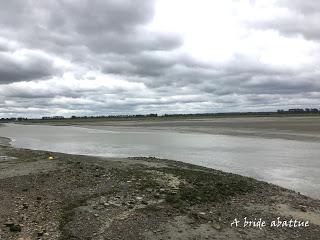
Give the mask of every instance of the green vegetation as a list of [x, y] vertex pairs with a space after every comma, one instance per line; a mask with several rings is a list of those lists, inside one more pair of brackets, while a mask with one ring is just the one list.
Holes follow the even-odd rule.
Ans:
[[[245, 178], [234, 174], [228, 174], [217, 172], [211, 172], [198, 170], [171, 168], [150, 168], [148, 169], [144, 169], [132, 171], [126, 169], [125, 171], [117, 169], [115, 174], [120, 177], [125, 181], [128, 181], [134, 179], [141, 180], [137, 186], [138, 189], [143, 191], [147, 189], [151, 189], [155, 192], [158, 192], [166, 195], [165, 198], [166, 202], [175, 207], [179, 208], [187, 205], [200, 204], [225, 201], [236, 195], [246, 194], [254, 191], [258, 181], [249, 178]], [[153, 174], [153, 171], [162, 175], [169, 174], [180, 180], [180, 186], [176, 189], [172, 189], [169, 184], [166, 186], [160, 183], [158, 174]]]
[[178, 203], [182, 201], [191, 204], [199, 203], [218, 202], [228, 200], [229, 198], [238, 194], [245, 194], [254, 191], [254, 183], [249, 179], [245, 179], [237, 175], [231, 174], [224, 175], [201, 171], [194, 170], [180, 169], [174, 169], [163, 169], [164, 172], [170, 173], [174, 175], [183, 180], [177, 192], [175, 193], [169, 193], [166, 199], [168, 203]]

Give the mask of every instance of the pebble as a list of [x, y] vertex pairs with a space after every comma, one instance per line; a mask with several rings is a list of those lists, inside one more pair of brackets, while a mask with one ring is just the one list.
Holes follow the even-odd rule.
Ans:
[[15, 224], [11, 221], [7, 221], [4, 225], [7, 227], [9, 227]]
[[217, 230], [220, 230], [221, 228], [222, 227], [218, 224], [213, 224], [212, 227]]
[[23, 203], [22, 208], [24, 209], [28, 209], [28, 207], [29, 207], [27, 203]]
[[299, 205], [299, 209], [303, 212], [307, 212], [307, 207], [303, 205]]
[[22, 230], [20, 225], [19, 224], [15, 225], [17, 224], [13, 224], [9, 226], [9, 230], [12, 232], [21, 232], [21, 230]]

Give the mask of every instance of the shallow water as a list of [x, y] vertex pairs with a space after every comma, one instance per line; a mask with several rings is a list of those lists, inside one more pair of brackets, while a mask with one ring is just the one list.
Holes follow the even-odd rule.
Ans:
[[19, 125], [9, 124], [0, 128], [0, 136], [11, 138], [13, 146], [40, 150], [45, 150], [68, 153], [111, 157], [144, 156], [152, 156], [171, 159], [249, 176], [295, 190], [312, 197], [320, 198], [320, 143], [277, 139], [252, 138], [246, 137], [188, 133], [168, 132], [157, 130], [144, 130], [130, 131], [126, 129], [116, 128], [92, 129], [68, 126], [64, 127], [35, 125]]

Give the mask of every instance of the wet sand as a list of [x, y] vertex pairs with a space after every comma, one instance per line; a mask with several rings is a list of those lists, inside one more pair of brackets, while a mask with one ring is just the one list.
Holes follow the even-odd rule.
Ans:
[[[113, 127], [129, 128], [156, 129], [172, 131], [189, 132], [194, 132], [214, 134], [232, 135], [241, 136], [251, 136], [269, 138], [279, 138], [292, 140], [315, 141], [320, 141], [320, 116], [313, 116], [289, 117], [252, 117], [212, 118], [184, 119], [180, 120], [176, 119], [172, 120], [166, 119], [140, 120], [116, 120], [118, 121], [101, 119], [84, 119], [52, 121], [35, 121], [34, 123], [41, 124], [58, 125], [65, 125], [84, 126], [84, 127], [100, 129], [104, 126]], [[32, 121], [28, 122], [24, 124], [33, 123]]]
[[[279, 138], [292, 140], [315, 141], [320, 141], [320, 117], [257, 117], [253, 118], [229, 118], [207, 119], [172, 121], [159, 121], [147, 122], [147, 121], [105, 122], [100, 125], [108, 126], [149, 128], [185, 132], [193, 132], [228, 135], [239, 136], [249, 136], [269, 138]], [[90, 124], [86, 127], [100, 128], [96, 126], [91, 126], [94, 124]]]
[[[7, 138], [1, 137], [0, 138], [0, 145], [5, 146], [9, 146], [10, 144], [10, 142], [11, 140]], [[1, 128], [1, 124], [0, 126]]]

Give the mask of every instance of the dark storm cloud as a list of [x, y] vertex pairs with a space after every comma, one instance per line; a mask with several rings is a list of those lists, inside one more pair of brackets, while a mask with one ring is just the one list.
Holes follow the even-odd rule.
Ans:
[[[62, 0], [30, 1], [13, 0], [0, 2], [0, 113], [22, 114], [27, 110], [33, 117], [45, 114], [65, 115], [80, 114], [146, 113], [151, 111], [162, 112], [189, 112], [196, 111], [203, 112], [233, 110], [241, 110], [247, 107], [265, 108], [266, 103], [275, 107], [277, 102], [290, 103], [295, 99], [296, 103], [315, 102], [320, 99], [320, 88], [319, 84], [320, 70], [310, 66], [292, 67], [285, 65], [268, 64], [260, 60], [264, 54], [256, 56], [254, 51], [240, 54], [236, 50], [229, 60], [210, 62], [201, 61], [183, 49], [184, 45], [184, 38], [177, 34], [150, 30], [148, 25], [154, 16], [155, 0]], [[293, 38], [301, 35], [318, 45], [320, 38], [320, 27], [319, 20], [320, 4], [315, 1], [279, 0], [274, 7], [287, 9], [288, 15], [246, 23], [250, 28], [258, 31], [275, 30], [286, 37]], [[212, 46], [219, 44], [213, 41]], [[238, 46], [227, 46], [232, 49]], [[252, 46], [256, 43], [253, 39]]]
[[[75, 1], [71, 0], [65, 1], [58, 0], [40, 1], [28, 1], [23, 4], [18, 0], [13, 0], [1, 7], [0, 24], [5, 29], [4, 34], [23, 40], [23, 43], [30, 47], [40, 47], [50, 51], [57, 51], [71, 56], [76, 58], [78, 50], [90, 50], [96, 54], [111, 53], [117, 53], [121, 54], [137, 52], [149, 50], [169, 50], [180, 45], [181, 41], [177, 36], [170, 34], [151, 32], [145, 29], [143, 25], [152, 19], [154, 1], [135, 0], [137, 1], [123, 0], [118, 1], [112, 0], [103, 1], [99, 0], [83, 0]], [[17, 12], [21, 13], [17, 19], [8, 13]]]
[[[167, 51], [175, 48], [181, 46], [181, 39], [176, 35], [165, 33], [152, 32], [145, 29], [144, 25], [153, 18], [153, 0], [148, 1], [140, 0], [133, 1], [127, 0], [110, 0], [106, 1], [96, 0], [92, 1], [86, 0], [72, 1], [74, 0], [63, 1], [57, 0], [41, 1], [26, 1], [14, 0], [10, 1], [1, 2], [0, 13], [0, 32], [8, 39], [17, 41], [25, 48], [40, 49], [50, 54], [57, 54], [71, 61], [79, 62], [91, 68], [100, 68], [96, 61], [101, 55], [110, 54], [115, 54], [118, 56], [125, 56], [129, 54], [139, 54], [145, 51]], [[37, 64], [37, 58], [31, 60], [30, 66], [23, 67], [9, 61], [2, 60], [2, 82], [30, 80], [49, 75], [50, 62], [40, 60], [38, 69], [33, 69], [33, 63]], [[0, 49], [5, 50], [5, 45], [0, 43]], [[19, 11], [19, 15], [12, 14]], [[125, 66], [121, 71], [126, 71]]]
[[27, 80], [33, 80], [52, 76], [60, 74], [59, 70], [54, 67], [53, 61], [49, 58], [40, 54], [32, 53], [26, 53], [21, 56], [17, 56], [9, 52], [0, 52], [0, 84], [20, 81]]
[[133, 55], [127, 55], [113, 58], [110, 62], [105, 61], [102, 70], [105, 73], [112, 73], [121, 74], [136, 75], [142, 77], [156, 77], [165, 75], [169, 70], [177, 64], [183, 64], [184, 60], [181, 56], [171, 55], [167, 52], [152, 52], [148, 51]]

